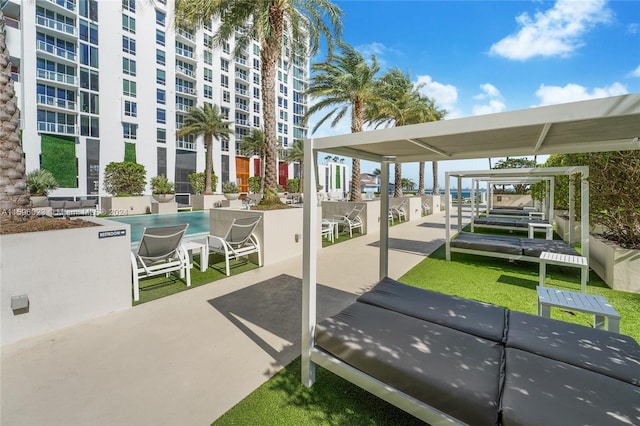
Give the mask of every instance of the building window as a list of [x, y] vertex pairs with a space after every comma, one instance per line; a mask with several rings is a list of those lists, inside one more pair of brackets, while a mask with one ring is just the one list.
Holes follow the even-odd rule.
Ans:
[[230, 111], [229, 108], [225, 107], [221, 107], [220, 109], [221, 113], [225, 120], [228, 120], [229, 118]]
[[208, 82], [213, 82], [213, 72], [211, 69], [205, 68], [204, 69], [204, 80]]
[[123, 14], [122, 17], [122, 28], [123, 30], [132, 34], [135, 34], [136, 32], [135, 18], [131, 17], [127, 15]]
[[254, 87], [253, 90], [253, 97], [256, 99], [260, 99], [260, 88], [256, 87]]
[[260, 84], [260, 74], [258, 73], [253, 73], [253, 82], [256, 84]]
[[158, 84], [165, 85], [166, 81], [166, 72], [163, 70], [157, 69], [157, 73], [156, 81]]
[[229, 54], [230, 52], [230, 44], [227, 42], [226, 41], [223, 45], [223, 51], [225, 54]]
[[287, 121], [288, 119], [288, 113], [286, 111], [280, 110], [279, 111], [279, 115], [281, 120]]
[[124, 112], [125, 116], [133, 117], [137, 117], [137, 103], [133, 101], [125, 100], [124, 103]]
[[260, 117], [258, 116], [254, 116], [253, 119], [253, 126], [259, 128], [260, 126]]
[[209, 65], [212, 65], [213, 63], [213, 57], [212, 52], [205, 50], [204, 53], [204, 62]]
[[136, 82], [125, 79], [123, 79], [123, 95], [125, 96], [134, 97], [135, 99], [137, 90], [136, 89]]
[[135, 12], [135, 4], [136, 0], [122, 0], [122, 4], [123, 10], [125, 10], [136, 13]]
[[253, 102], [253, 111], [256, 113], [260, 113], [260, 103], [258, 102]]
[[162, 128], [157, 128], [157, 142], [160, 143], [166, 143], [166, 129]]
[[123, 57], [123, 72], [125, 75], [136, 76], [136, 62], [135, 60]]
[[256, 70], [260, 70], [260, 60], [255, 58], [253, 60], [253, 69]]
[[231, 99], [229, 91], [223, 90], [223, 102], [229, 103]]
[[164, 89], [159, 89], [158, 87], [157, 92], [157, 103], [162, 105], [166, 104], [166, 93]]
[[164, 31], [158, 30], [156, 30], [156, 40], [157, 44], [162, 45], [160, 46], [165, 46], [165, 35]]
[[164, 124], [166, 123], [166, 110], [159, 108], [157, 108], [157, 123]]
[[161, 11], [156, 9], [155, 14], [156, 12], [156, 23], [161, 26], [164, 27], [165, 25], [166, 16], [164, 12]]
[[204, 97], [208, 99], [213, 99], [213, 90], [211, 86], [205, 84], [204, 87]]
[[229, 70], [229, 61], [225, 59], [221, 58], [220, 63], [220, 67], [222, 71], [228, 72]]
[[128, 53], [134, 55], [136, 54], [136, 45], [135, 40], [126, 36], [123, 36], [122, 46], [123, 50], [124, 53]]
[[226, 75], [222, 74], [221, 77], [221, 86], [225, 88], [228, 88], [229, 86], [229, 77]]
[[159, 49], [156, 49], [156, 63], [163, 66], [167, 63], [166, 62], [165, 52]]
[[124, 139], [135, 140], [137, 139], [137, 126], [136, 124], [123, 122], [123, 137]]
[[[224, 152], [228, 152], [229, 150], [229, 139], [225, 137], [222, 137], [220, 141], [221, 147], [221, 151]], [[222, 157], [223, 159], [226, 157]]]

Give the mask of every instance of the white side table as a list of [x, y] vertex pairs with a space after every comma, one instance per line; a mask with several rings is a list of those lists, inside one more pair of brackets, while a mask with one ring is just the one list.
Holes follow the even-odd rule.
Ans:
[[545, 237], [548, 241], [553, 239], [553, 227], [551, 224], [547, 223], [537, 223], [533, 222], [528, 224], [528, 238], [533, 239], [536, 228], [543, 229], [545, 230]]
[[199, 252], [200, 260], [200, 271], [205, 272], [208, 267], [208, 261], [209, 255], [207, 247], [205, 242], [193, 241], [189, 241], [182, 244], [182, 245], [187, 252], [189, 256], [189, 261], [192, 268], [193, 266], [193, 251], [196, 250]]
[[539, 259], [540, 263], [539, 270], [539, 285], [544, 286], [546, 275], [546, 265], [549, 264], [564, 266], [575, 267], [581, 269], [581, 289], [582, 293], [586, 293], [586, 285], [588, 273], [588, 266], [587, 259], [582, 256], [569, 255], [549, 252], [541, 252]]

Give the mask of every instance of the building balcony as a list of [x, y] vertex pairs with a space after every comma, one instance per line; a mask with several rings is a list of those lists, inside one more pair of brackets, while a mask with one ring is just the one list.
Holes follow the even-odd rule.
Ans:
[[195, 36], [192, 34], [184, 30], [179, 28], [176, 32], [176, 36], [177, 38], [181, 38], [184, 40], [191, 41], [189, 42], [195, 43]]
[[249, 77], [248, 73], [240, 72], [236, 72], [235, 75], [236, 78], [246, 82], [249, 82]]
[[194, 88], [183, 86], [176, 86], [176, 93], [180, 93], [185, 95], [197, 97], [197, 90]]
[[244, 111], [249, 111], [249, 106], [244, 104], [238, 103], [235, 104], [236, 109]]
[[191, 79], [196, 80], [196, 75], [195, 71], [186, 67], [178, 65], [176, 65], [176, 73], [180, 75], [185, 76]]
[[236, 86], [235, 90], [235, 94], [241, 96], [249, 98], [249, 93], [247, 89], [237, 88]]
[[70, 101], [68, 100], [40, 94], [37, 97], [37, 104], [39, 105], [50, 106], [68, 111], [76, 112], [77, 104], [75, 101]]
[[186, 59], [190, 61], [196, 61], [196, 59], [193, 51], [187, 49], [176, 47], [175, 51], [176, 55], [177, 56], [183, 59]]
[[76, 87], [77, 83], [77, 79], [76, 76], [61, 73], [42, 69], [37, 69], [37, 78], [41, 80], [45, 80], [49, 82], [54, 82]]
[[176, 103], [175, 106], [176, 111], [178, 111], [188, 113], [191, 108], [193, 108], [193, 106], [181, 103]]
[[56, 10], [62, 10], [66, 11], [75, 12], [76, 8], [76, 4], [75, 0], [46, 0], [49, 4], [57, 6]]
[[38, 131], [40, 132], [57, 134], [70, 135], [78, 135], [78, 130], [77, 126], [73, 125], [69, 125], [57, 123], [38, 121]]
[[236, 66], [239, 66], [244, 68], [249, 69], [249, 67], [248, 62], [246, 58], [236, 57], [235, 58], [235, 62]]
[[56, 31], [62, 34], [77, 37], [77, 30], [75, 26], [71, 25], [52, 19], [41, 16], [36, 16], [36, 25], [42, 27]]
[[46, 53], [60, 59], [75, 63], [77, 56], [75, 52], [66, 50], [49, 43], [47, 43], [41, 40], [38, 40], [36, 46], [38, 51]]
[[191, 151], [196, 151], [196, 143], [192, 142], [184, 141], [177, 140], [179, 141], [176, 141], [176, 145], [178, 149], [190, 150]]
[[236, 124], [238, 125], [245, 126], [249, 126], [249, 121], [245, 119], [240, 119], [236, 118], [235, 121]]

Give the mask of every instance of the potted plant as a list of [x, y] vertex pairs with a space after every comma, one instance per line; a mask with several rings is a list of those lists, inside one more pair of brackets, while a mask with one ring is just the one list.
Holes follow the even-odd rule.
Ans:
[[152, 197], [160, 203], [168, 202], [173, 200], [175, 196], [174, 184], [168, 180], [165, 176], [157, 176], [150, 179], [150, 184], [152, 191]]
[[50, 191], [58, 188], [59, 186], [57, 181], [50, 171], [43, 169], [37, 169], [27, 173], [27, 183], [30, 194], [33, 208], [42, 205], [46, 205], [47, 197]]
[[129, 162], [111, 162], [105, 167], [103, 186], [106, 192], [113, 195], [111, 197], [101, 197], [101, 206], [104, 212], [108, 215], [144, 214], [151, 210], [150, 196], [142, 196], [146, 185], [146, 171], [144, 166], [140, 164]]
[[224, 195], [227, 200], [236, 200], [240, 197], [239, 196], [238, 188], [235, 182], [225, 182], [222, 186], [222, 190]]

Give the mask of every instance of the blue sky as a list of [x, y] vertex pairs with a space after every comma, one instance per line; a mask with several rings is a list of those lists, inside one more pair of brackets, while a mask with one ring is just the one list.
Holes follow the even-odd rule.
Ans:
[[[438, 106], [447, 110], [449, 119], [622, 94], [640, 92], [640, 0], [614, 1], [594, 0], [515, 1], [333, 0], [344, 11], [343, 26], [343, 39], [356, 48], [367, 58], [374, 54], [383, 69], [398, 68], [410, 74], [415, 82], [425, 83], [424, 93], [435, 99]], [[440, 174], [449, 169], [488, 169], [488, 159], [479, 160], [440, 162]], [[350, 133], [350, 123], [346, 121], [334, 128], [325, 125], [317, 130], [313, 137]], [[417, 165], [404, 165], [402, 174], [418, 183]], [[363, 161], [362, 172], [369, 172], [379, 165]], [[426, 175], [428, 189], [431, 181], [429, 164]], [[320, 55], [315, 61], [324, 60]]]

